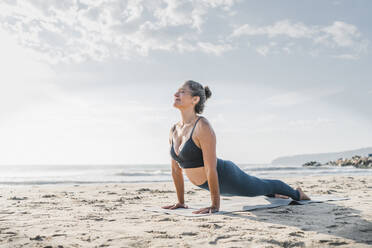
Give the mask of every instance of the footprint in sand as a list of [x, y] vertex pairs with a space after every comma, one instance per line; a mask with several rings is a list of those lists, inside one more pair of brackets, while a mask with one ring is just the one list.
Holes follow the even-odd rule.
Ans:
[[8, 211], [2, 211], [4, 212], [0, 212], [0, 214], [13, 214], [16, 212]]
[[331, 246], [337, 246], [349, 244], [349, 243], [344, 241], [326, 240], [319, 240], [320, 243], [326, 243]]
[[51, 198], [58, 197], [56, 195], [52, 194], [45, 194], [47, 195], [43, 195], [42, 198]]
[[52, 237], [54, 237], [65, 236], [66, 238], [67, 234], [53, 234]]
[[336, 228], [338, 226], [334, 224], [331, 225], [325, 227], [328, 228]]
[[168, 218], [169, 217], [161, 219], [160, 218], [159, 222], [162, 221], [170, 221], [177, 222], [177, 220], [176, 219]]
[[285, 229], [288, 227], [278, 226], [269, 226], [269, 228], [278, 229]]
[[217, 245], [218, 240], [223, 239], [227, 239], [233, 237], [230, 235], [224, 235], [222, 236], [217, 236], [214, 240], [209, 242], [209, 244], [215, 245], [216, 243]]
[[159, 234], [165, 234], [168, 232], [164, 231], [159, 231], [152, 230], [148, 231], [144, 231], [148, 233]]
[[261, 242], [263, 242], [275, 245], [282, 247], [304, 247], [305, 245], [305, 243], [300, 241], [299, 242], [291, 241], [280, 241], [273, 239], [262, 239]]
[[184, 232], [180, 234], [183, 236], [197, 236], [198, 234], [199, 233], [191, 232]]
[[200, 224], [202, 225], [198, 225], [198, 227], [204, 228], [215, 229], [219, 229], [223, 227], [217, 224]]
[[137, 192], [148, 192], [152, 191], [148, 188], [141, 188], [137, 190], [135, 191]]
[[27, 197], [19, 197], [15, 196], [8, 199], [9, 200], [26, 200], [29, 198]]
[[36, 235], [38, 236], [33, 237], [35, 238], [30, 237], [30, 240], [42, 241], [44, 237], [45, 239], [45, 236]]
[[289, 236], [298, 237], [304, 237], [303, 234], [304, 236], [304, 232], [298, 231], [294, 232], [289, 233]]

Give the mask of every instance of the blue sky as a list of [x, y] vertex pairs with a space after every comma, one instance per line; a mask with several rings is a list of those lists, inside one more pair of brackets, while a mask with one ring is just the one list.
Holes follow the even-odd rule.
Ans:
[[192, 79], [210, 87], [213, 94], [203, 114], [209, 119], [217, 135], [217, 153], [219, 157], [241, 163], [266, 163], [278, 156], [302, 153], [332, 152], [371, 146], [372, 99], [371, 44], [372, 36], [370, 26], [372, 5], [371, 1], [250, 1], [216, 0], [185, 1], [177, 0], [143, 1], [95, 0], [41, 1], [1, 1], [0, 6], [1, 72], [0, 97], [0, 164], [102, 164], [169, 163], [168, 129], [180, 118], [178, 111], [172, 107], [173, 94], [184, 81]]

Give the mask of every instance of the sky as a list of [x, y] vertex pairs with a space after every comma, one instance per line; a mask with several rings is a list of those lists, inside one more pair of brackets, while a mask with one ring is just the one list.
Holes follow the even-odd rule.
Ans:
[[1, 0], [0, 8], [0, 165], [44, 165], [164, 164], [170, 162], [168, 137], [171, 126], [180, 120], [180, 112], [172, 106], [174, 92], [188, 79], [194, 80], [210, 87], [213, 95], [207, 102], [203, 115], [209, 120], [217, 136], [217, 157], [240, 163], [268, 163], [279, 156], [309, 153], [335, 152], [372, 146], [372, 74], [371, 70], [372, 2], [368, 0], [349, 1], [341, 0], [289, 1], [197, 0], [37, 0], [29, 1]]

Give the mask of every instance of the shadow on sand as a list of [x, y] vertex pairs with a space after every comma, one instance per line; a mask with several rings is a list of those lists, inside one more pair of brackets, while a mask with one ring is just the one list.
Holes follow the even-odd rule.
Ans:
[[[225, 214], [227, 216], [235, 218], [243, 218], [256, 221], [269, 223], [296, 227], [304, 231], [313, 231], [319, 233], [336, 236], [348, 239], [353, 240], [357, 243], [372, 245], [372, 222], [363, 219], [360, 215], [361, 211], [352, 208], [341, 206], [327, 202], [323, 202], [321, 203], [315, 203], [304, 205], [290, 206], [283, 206], [275, 208], [265, 209], [259, 209], [248, 211], [255, 216], [250, 215], [248, 216], [243, 213], [237, 212]], [[337, 242], [337, 241], [330, 239], [322, 239], [317, 241], [321, 244], [337, 246], [350, 244], [346, 240]], [[297, 235], [301, 237], [305, 232], [299, 232], [297, 233], [293, 233], [293, 237]], [[265, 240], [268, 242], [276, 243], [279, 241], [271, 240]], [[318, 216], [315, 218], [311, 218], [314, 216]]]

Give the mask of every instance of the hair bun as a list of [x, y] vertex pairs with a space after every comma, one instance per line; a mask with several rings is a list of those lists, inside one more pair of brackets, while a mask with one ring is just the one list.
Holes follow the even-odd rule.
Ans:
[[206, 99], [210, 98], [212, 94], [212, 93], [208, 86], [205, 86], [204, 89], [206, 97]]

